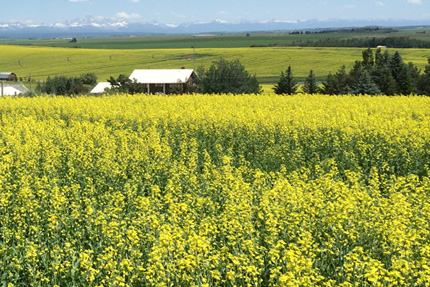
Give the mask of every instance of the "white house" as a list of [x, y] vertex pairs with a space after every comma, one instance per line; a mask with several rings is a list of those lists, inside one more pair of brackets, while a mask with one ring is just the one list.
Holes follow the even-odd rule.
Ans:
[[193, 84], [193, 80], [198, 77], [193, 69], [137, 69], [130, 75], [129, 79], [138, 83], [146, 85], [146, 91], [149, 95], [151, 93], [153, 94], [158, 93], [169, 94], [170, 92], [171, 85], [182, 83], [188, 83]]

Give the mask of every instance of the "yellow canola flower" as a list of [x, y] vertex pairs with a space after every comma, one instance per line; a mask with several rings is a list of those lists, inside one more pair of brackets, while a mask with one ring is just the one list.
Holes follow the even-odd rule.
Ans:
[[0, 98], [0, 268], [6, 286], [22, 285], [77, 286], [427, 286], [430, 281], [430, 198], [429, 189], [430, 97], [390, 97], [305, 95], [290, 96], [262, 95], [194, 95], [176, 96], [118, 95], [111, 96], [66, 98], [62, 97]]

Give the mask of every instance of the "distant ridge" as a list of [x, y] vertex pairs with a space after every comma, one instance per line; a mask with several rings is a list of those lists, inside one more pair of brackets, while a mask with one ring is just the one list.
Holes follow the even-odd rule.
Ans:
[[423, 23], [423, 21], [409, 20], [343, 20], [339, 19], [325, 20], [289, 21], [284, 21], [274, 20], [266, 22], [248, 22], [232, 23], [220, 20], [215, 20], [211, 22], [197, 23], [165, 24], [155, 22], [145, 23], [129, 23], [125, 19], [95, 18], [88, 16], [68, 22], [48, 24], [25, 24], [18, 22], [4, 23], [0, 22], [0, 38], [30, 38], [53, 37], [81, 36], [134, 35], [169, 34], [188, 34], [221, 33], [258, 32], [274, 31], [311, 30], [319, 29], [363, 27], [370, 26], [393, 27], [427, 27], [430, 23]]

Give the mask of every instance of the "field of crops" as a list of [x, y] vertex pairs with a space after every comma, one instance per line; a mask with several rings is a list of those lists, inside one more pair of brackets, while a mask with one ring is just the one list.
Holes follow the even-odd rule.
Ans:
[[427, 41], [430, 39], [425, 27], [409, 30], [400, 29], [396, 31], [389, 29], [369, 30], [363, 29], [360, 31], [356, 30], [353, 32], [347, 29], [333, 30], [329, 33], [309, 33], [297, 34], [285, 32], [238, 33], [216, 34], [174, 35], [157, 35], [133, 36], [127, 35], [111, 37], [78, 37], [76, 42], [70, 41], [72, 38], [30, 39], [14, 39], [15, 35], [11, 35], [13, 38], [0, 39], [0, 45], [20, 45], [50, 47], [77, 48], [90, 49], [185, 49], [193, 47], [197, 49], [206, 48], [241, 48], [255, 46], [268, 46], [272, 45], [285, 46], [296, 46], [299, 42], [340, 39], [373, 38], [398, 37], [405, 37]]
[[[355, 61], [361, 59], [363, 49], [359, 48], [226, 48], [220, 49], [216, 48], [192, 49], [166, 49], [126, 50], [52, 48], [47, 47], [5, 46], [0, 46], [0, 70], [8, 72], [14, 72], [21, 78], [25, 79], [31, 75], [34, 80], [45, 80], [48, 76], [52, 77], [56, 75], [77, 76], [86, 72], [95, 72], [101, 82], [112, 76], [116, 77], [120, 74], [130, 74], [135, 69], [164, 69], [185, 67], [189, 68], [208, 67], [215, 61], [222, 57], [228, 60], [238, 59], [250, 73], [257, 75], [261, 82], [276, 82], [281, 72], [286, 70], [288, 66], [292, 67], [295, 77], [304, 79], [308, 76], [309, 70], [313, 69], [316, 76], [325, 79], [329, 72], [335, 73], [341, 65], [346, 65], [349, 70]], [[422, 69], [427, 63], [427, 59], [430, 55], [429, 50], [421, 49], [399, 49], [405, 62], [412, 62]]]
[[430, 280], [430, 97], [341, 97], [298, 95], [293, 97], [242, 95], [128, 96], [116, 96], [95, 98], [0, 98], [0, 286], [13, 286], [427, 286]]

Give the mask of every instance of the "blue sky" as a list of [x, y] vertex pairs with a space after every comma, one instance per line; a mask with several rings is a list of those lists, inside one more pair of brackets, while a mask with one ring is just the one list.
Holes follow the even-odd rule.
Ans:
[[158, 22], [162, 23], [207, 22], [215, 20], [221, 20], [229, 22], [254, 21], [268, 21], [272, 20], [285, 21], [291, 21], [316, 19], [320, 20], [335, 19], [370, 20], [422, 20], [424, 24], [430, 24], [430, 0], [278, 0], [267, 0], [263, 1], [251, 0], [186, 0], [182, 1], [174, 0], [24, 0], [18, 0], [12, 1], [0, 0], [0, 22], [20, 21], [24, 23], [47, 24], [69, 21], [78, 18], [83, 18], [87, 16], [115, 18], [124, 18], [131, 22]]

